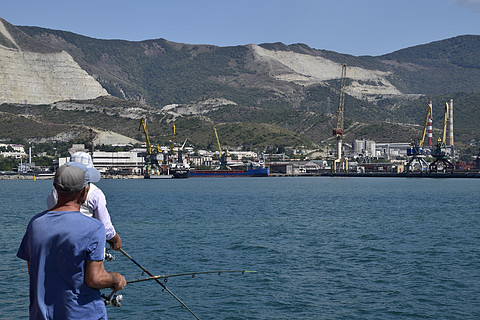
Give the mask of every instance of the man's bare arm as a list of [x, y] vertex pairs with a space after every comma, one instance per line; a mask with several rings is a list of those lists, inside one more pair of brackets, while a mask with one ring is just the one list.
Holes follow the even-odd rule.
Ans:
[[85, 280], [86, 284], [92, 288], [97, 289], [110, 288], [116, 291], [123, 289], [126, 285], [126, 281], [124, 276], [116, 272], [107, 272], [104, 268], [103, 261], [91, 261], [87, 260], [85, 268]]

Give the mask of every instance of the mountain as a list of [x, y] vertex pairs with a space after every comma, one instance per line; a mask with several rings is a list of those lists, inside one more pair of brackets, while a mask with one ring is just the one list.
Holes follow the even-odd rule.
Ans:
[[37, 104], [53, 102], [66, 99], [89, 99], [108, 94], [106, 90], [85, 71], [81, 68], [67, 52], [41, 44], [6, 22], [0, 19], [0, 55], [2, 63], [0, 65], [0, 101], [4, 102]]
[[474, 35], [466, 35], [404, 49], [379, 57], [382, 61], [390, 66], [389, 69], [400, 81], [393, 81], [397, 87], [401, 88], [405, 92], [429, 94], [441, 94], [459, 92], [472, 92], [476, 93], [480, 92], [480, 88], [478, 85], [480, 78], [480, 36]]
[[[117, 107], [121, 100], [88, 98], [88, 102], [70, 101], [70, 105], [94, 107], [63, 110], [60, 97], [50, 108], [59, 114], [55, 120], [62, 124], [71, 123], [68, 119], [74, 112], [90, 120], [76, 123], [108, 130], [116, 123], [118, 132], [137, 139], [142, 139], [138, 130], [138, 118], [141, 112], [149, 117], [149, 131], [157, 141], [169, 141], [172, 121], [176, 123], [177, 131], [195, 145], [207, 147], [214, 144], [211, 125], [216, 122], [223, 143], [233, 146], [248, 148], [266, 148], [330, 143], [339, 94], [341, 63], [348, 64], [345, 109], [346, 142], [361, 138], [379, 141], [403, 142], [418, 138], [422, 129], [428, 100], [434, 100], [435, 135], [439, 135], [444, 103], [455, 98], [455, 124], [456, 142], [465, 144], [477, 140], [480, 132], [476, 125], [480, 119], [478, 108], [480, 101], [480, 50], [480, 36], [467, 35], [401, 50], [379, 57], [345, 55], [330, 51], [313, 49], [303, 44], [286, 45], [281, 43], [224, 47], [176, 43], [163, 39], [140, 41], [107, 40], [95, 39], [64, 31], [22, 26], [15, 27], [5, 23], [12, 38], [23, 46], [22, 52], [58, 52], [70, 55], [76, 64], [113, 96], [130, 101], [131, 107], [141, 110], [133, 117], [122, 107]], [[0, 33], [0, 53], [15, 49], [14, 42]], [[48, 122], [47, 113], [32, 105], [29, 112], [37, 112], [36, 119]], [[5, 105], [1, 111], [11, 113], [15, 109], [19, 116], [24, 110]], [[78, 88], [76, 82], [72, 81], [71, 88]], [[80, 100], [76, 96], [67, 98], [73, 100]], [[8, 137], [3, 131], [0, 135]]]

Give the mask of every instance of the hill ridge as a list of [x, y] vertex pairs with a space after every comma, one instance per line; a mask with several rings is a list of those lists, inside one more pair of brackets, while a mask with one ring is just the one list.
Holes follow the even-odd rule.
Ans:
[[[220, 128], [230, 126], [237, 136], [223, 132], [226, 143], [252, 145], [273, 144], [318, 143], [330, 137], [337, 104], [342, 62], [347, 64], [347, 94], [345, 100], [346, 127], [352, 123], [362, 123], [361, 130], [347, 134], [346, 139], [380, 137], [384, 139], [403, 139], [416, 132], [396, 131], [395, 123], [418, 125], [424, 121], [426, 103], [433, 98], [435, 106], [444, 104], [443, 99], [458, 99], [456, 114], [459, 142], [478, 133], [475, 123], [480, 120], [477, 103], [480, 99], [480, 69], [476, 67], [478, 36], [460, 37], [404, 49], [382, 56], [356, 56], [311, 48], [304, 44], [265, 43], [222, 47], [211, 45], [199, 45], [178, 43], [161, 38], [136, 41], [96, 39], [65, 31], [23, 26], [6, 26], [20, 47], [38, 51], [49, 50], [68, 53], [79, 67], [96, 80], [110, 95], [156, 108], [157, 112], [146, 111], [152, 123], [157, 123], [157, 136], [168, 136], [160, 130], [168, 130], [172, 121], [188, 126], [185, 131], [197, 133], [199, 144], [208, 144], [207, 133], [201, 138], [200, 130], [209, 130], [212, 122], [218, 123]], [[108, 117], [107, 125], [96, 121], [91, 126], [114, 126], [121, 133], [127, 135], [125, 118], [114, 116], [125, 112], [113, 104], [103, 102], [97, 99], [89, 110], [72, 106], [72, 110], [56, 110], [68, 114], [78, 112], [90, 119]], [[264, 128], [276, 137], [269, 142], [263, 142], [261, 132], [252, 132], [252, 127]], [[434, 107], [434, 119], [442, 119], [442, 109]], [[135, 124], [130, 135], [139, 139]], [[1, 36], [0, 44], [9, 42], [6, 36]], [[280, 139], [279, 132], [290, 138]], [[249, 132], [252, 137], [243, 135], [241, 131]]]

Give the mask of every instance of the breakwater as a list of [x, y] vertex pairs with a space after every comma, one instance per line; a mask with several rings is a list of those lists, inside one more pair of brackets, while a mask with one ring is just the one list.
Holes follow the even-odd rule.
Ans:
[[[348, 172], [346, 173], [340, 173], [324, 172], [322, 173], [299, 173], [295, 174], [271, 173], [268, 177], [319, 177], [323, 176], [328, 177], [378, 177], [393, 178], [391, 177], [400, 178], [480, 178], [480, 172], [464, 172], [442, 173], [422, 173], [418, 172], [402, 173], [357, 173]], [[0, 174], [0, 180], [44, 180], [53, 179], [53, 175], [49, 174], [50, 175], [16, 174]], [[105, 175], [102, 175], [102, 179], [143, 179], [144, 175], [116, 175], [109, 174]]]
[[421, 173], [419, 172], [407, 173], [355, 173], [351, 172], [341, 173], [323, 172], [325, 173], [302, 173], [294, 174], [272, 173], [268, 176], [273, 177], [318, 177], [322, 176], [339, 177], [366, 177], [405, 178], [480, 178], [480, 172], [465, 172], [443, 173]]

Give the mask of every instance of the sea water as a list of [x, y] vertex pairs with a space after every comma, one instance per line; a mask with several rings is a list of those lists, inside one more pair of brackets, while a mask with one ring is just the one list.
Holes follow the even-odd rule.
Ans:
[[[97, 185], [104, 191], [113, 222], [123, 241], [123, 249], [154, 275], [217, 270], [254, 270], [258, 273], [231, 273], [173, 277], [163, 283], [201, 319], [480, 319], [480, 179], [286, 177], [262, 178], [193, 178], [182, 180], [102, 180]], [[0, 259], [0, 319], [24, 319], [28, 317], [28, 279], [26, 263], [15, 256], [29, 219], [45, 208], [46, 197], [52, 185], [52, 180], [38, 181], [0, 181]], [[109, 319], [196, 319], [154, 280], [128, 284], [123, 291], [123, 304], [121, 308], [108, 307]], [[137, 266], [120, 253], [115, 252], [115, 261], [104, 262], [108, 271], [120, 271], [129, 280], [147, 277]]]

